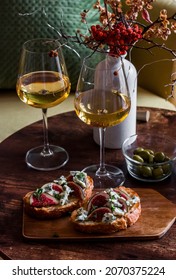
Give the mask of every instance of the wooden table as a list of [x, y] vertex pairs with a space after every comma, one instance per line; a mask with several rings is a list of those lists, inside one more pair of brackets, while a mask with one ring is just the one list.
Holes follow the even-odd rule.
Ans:
[[[82, 240], [34, 240], [25, 239], [22, 235], [22, 197], [29, 191], [64, 174], [67, 175], [70, 170], [81, 170], [85, 166], [99, 161], [99, 147], [94, 142], [92, 136], [92, 129], [79, 120], [73, 111], [49, 118], [50, 142], [63, 146], [69, 153], [70, 159], [66, 166], [59, 170], [47, 172], [40, 172], [28, 168], [24, 161], [25, 155], [27, 150], [42, 143], [42, 122], [38, 122], [24, 128], [3, 141], [0, 145], [0, 250], [0, 254], [3, 258], [20, 259], [80, 259], [148, 259], [176, 259], [176, 224], [174, 223], [167, 233], [162, 238], [151, 240], [106, 239]], [[135, 188], [151, 188], [155, 189], [175, 204], [176, 202], [176, 175], [174, 174], [169, 178], [162, 182], [158, 183], [143, 183], [134, 179], [127, 173], [124, 159], [120, 150], [106, 150], [106, 161], [118, 165], [125, 172], [126, 178], [125, 186]], [[137, 131], [140, 132], [145, 130], [154, 133], [162, 132], [168, 134], [176, 139], [176, 132], [175, 128], [176, 120], [176, 116], [175, 112], [157, 109], [149, 109], [151, 113], [151, 117], [149, 123], [137, 122]], [[145, 110], [145, 108], [140, 109]]]

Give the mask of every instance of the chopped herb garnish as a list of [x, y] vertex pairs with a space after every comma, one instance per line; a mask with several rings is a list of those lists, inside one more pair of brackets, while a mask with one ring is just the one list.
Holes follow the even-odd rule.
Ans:
[[43, 192], [44, 191], [40, 188], [36, 190], [33, 194], [35, 197], [39, 198], [40, 196]]
[[61, 196], [59, 195], [61, 194], [54, 194], [54, 197], [59, 200]]

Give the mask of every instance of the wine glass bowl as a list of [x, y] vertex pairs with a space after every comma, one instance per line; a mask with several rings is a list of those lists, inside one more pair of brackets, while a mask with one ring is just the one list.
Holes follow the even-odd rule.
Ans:
[[48, 139], [47, 109], [57, 105], [64, 101], [68, 96], [70, 92], [70, 81], [68, 76], [61, 45], [57, 40], [45, 38], [40, 38], [27, 41], [23, 44], [16, 87], [17, 91], [17, 94], [22, 102], [35, 108], [41, 108], [43, 117], [44, 139], [44, 145], [39, 146], [28, 151], [26, 155], [26, 161], [27, 165], [37, 170], [41, 170], [46, 171], [58, 169], [67, 163], [69, 156], [67, 152], [64, 148], [54, 145], [50, 145]]
[[[83, 169], [83, 171], [87, 173], [94, 178], [95, 187], [115, 187], [123, 184], [125, 179], [122, 170], [115, 166], [107, 164], [105, 164], [105, 153], [104, 149], [105, 131], [107, 127], [116, 125], [123, 121], [128, 115], [130, 108], [130, 98], [128, 88], [121, 61], [109, 56], [110, 55], [99, 54], [100, 58], [100, 62], [98, 64], [96, 59], [94, 59], [95, 54], [91, 57], [84, 59], [78, 82], [75, 97], [75, 110], [77, 115], [82, 121], [91, 126], [99, 128], [100, 138], [100, 164], [94, 164]], [[111, 65], [115, 63], [117, 63], [116, 71], [112, 70]]]
[[46, 109], [57, 105], [62, 102], [68, 97], [69, 91], [69, 82], [68, 77], [65, 77], [65, 80], [59, 77], [59, 73], [55, 72], [48, 71], [42, 72], [44, 71], [35, 71], [37, 72], [30, 73], [25, 75], [21, 78], [18, 80], [17, 89], [17, 93], [20, 99], [25, 103], [33, 107]]

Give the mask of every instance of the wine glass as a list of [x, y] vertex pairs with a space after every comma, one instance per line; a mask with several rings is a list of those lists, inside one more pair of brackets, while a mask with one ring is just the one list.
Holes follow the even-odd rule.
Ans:
[[[83, 171], [90, 175], [94, 180], [95, 187], [100, 188], [114, 187], [124, 184], [125, 179], [123, 171], [116, 166], [107, 164], [105, 164], [105, 132], [107, 127], [116, 125], [123, 121], [127, 116], [130, 110], [130, 97], [126, 78], [124, 74], [124, 71], [121, 58], [112, 57], [106, 54], [98, 54], [100, 61], [98, 63], [95, 52], [93, 55], [84, 59], [78, 80], [74, 103], [77, 116], [88, 125], [99, 128], [100, 142], [100, 163], [89, 166], [84, 168]], [[114, 64], [117, 66], [114, 72]]]
[[23, 44], [16, 87], [18, 96], [24, 103], [36, 108], [41, 108], [43, 117], [44, 144], [29, 150], [26, 155], [26, 162], [28, 166], [37, 170], [48, 171], [57, 169], [65, 165], [70, 157], [64, 148], [54, 145], [50, 145], [48, 139], [47, 109], [57, 105], [62, 102], [68, 97], [70, 90], [70, 81], [68, 76], [61, 45], [57, 40], [45, 38], [39, 38], [37, 39], [29, 40]]

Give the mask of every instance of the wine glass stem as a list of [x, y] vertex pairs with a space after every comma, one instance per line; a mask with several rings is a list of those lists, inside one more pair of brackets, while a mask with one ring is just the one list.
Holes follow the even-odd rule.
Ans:
[[45, 107], [43, 110], [42, 108], [43, 122], [43, 129], [44, 141], [44, 145], [42, 153], [43, 156], [48, 156], [52, 155], [52, 151], [50, 150], [48, 136], [48, 127], [47, 114], [47, 110]]
[[106, 174], [107, 172], [107, 171], [105, 167], [105, 134], [106, 128], [101, 128], [103, 127], [99, 128], [100, 145], [100, 163], [99, 168], [96, 173], [96, 175], [101, 176], [102, 174], [102, 176]]

